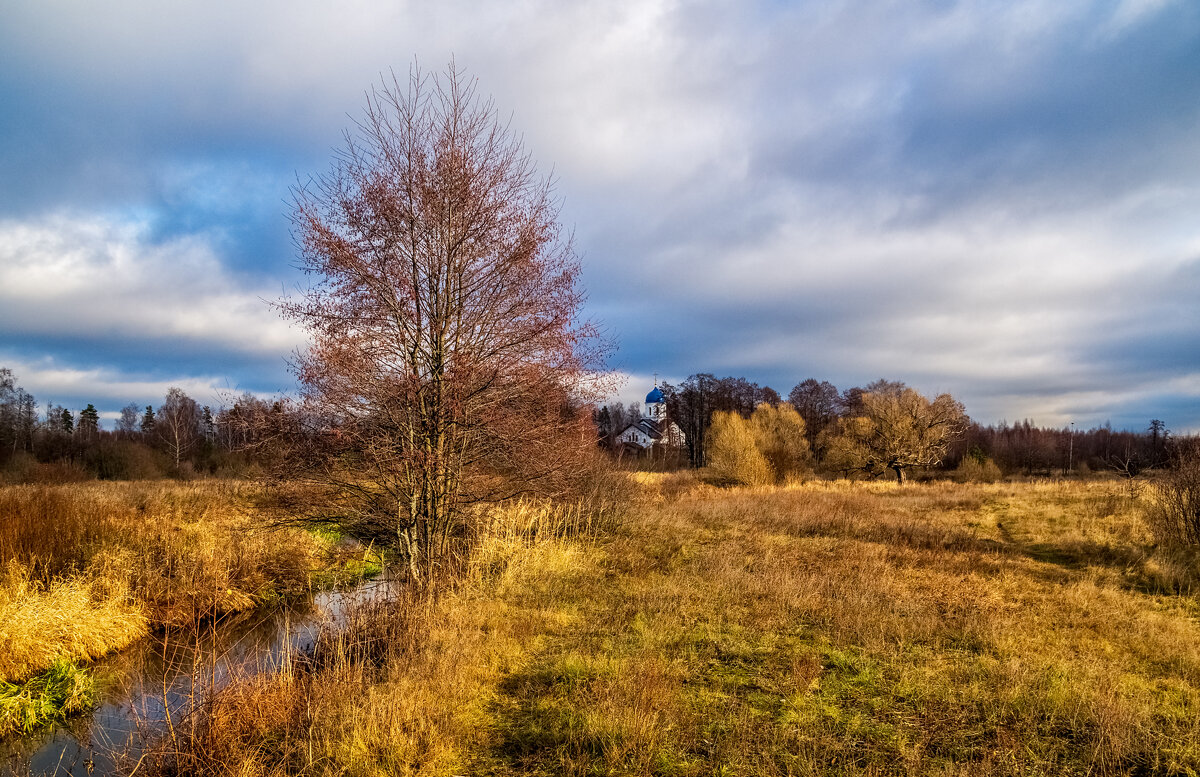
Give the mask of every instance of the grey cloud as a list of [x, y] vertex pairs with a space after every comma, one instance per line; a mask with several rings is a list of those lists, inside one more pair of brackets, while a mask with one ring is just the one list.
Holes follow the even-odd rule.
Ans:
[[[0, 220], [37, 225], [51, 212], [119, 220], [138, 213], [146, 226], [129, 249], [142, 257], [178, 240], [206, 246], [221, 292], [252, 299], [293, 282], [285, 214], [288, 183], [324, 168], [341, 131], [361, 109], [362, 92], [391, 67], [403, 77], [414, 54], [436, 71], [453, 53], [522, 133], [533, 155], [554, 172], [585, 263], [591, 309], [624, 343], [620, 363], [633, 373], [737, 372], [784, 390], [810, 374], [848, 385], [886, 376], [961, 394], [977, 417], [1137, 418], [1135, 406], [1169, 408], [1174, 428], [1200, 428], [1200, 402], [1185, 386], [1196, 352], [1194, 297], [1200, 197], [1200, 11], [1194, 3], [1009, 2], [671, 3], [632, 0], [581, 4], [533, 1], [517, 5], [395, 3], [338, 8], [288, 3], [26, 5], [0, 10], [0, 102]], [[50, 322], [17, 299], [22, 315], [0, 319], [0, 346], [21, 337], [72, 359], [71, 327], [131, 338], [128, 315], [89, 301]], [[243, 344], [223, 325], [187, 341], [203, 358], [175, 361], [179, 374], [272, 374], [284, 336]], [[205, 306], [197, 304], [188, 330], [183, 304], [166, 292], [180, 316], [155, 318], [174, 338], [203, 324]], [[140, 369], [132, 345], [111, 349], [113, 374]], [[170, 287], [170, 277], [138, 286], [146, 296]], [[274, 326], [247, 313], [241, 328]]]

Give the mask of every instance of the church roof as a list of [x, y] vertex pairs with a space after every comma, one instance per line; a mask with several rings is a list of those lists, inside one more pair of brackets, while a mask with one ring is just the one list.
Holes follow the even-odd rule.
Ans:
[[650, 393], [648, 393], [645, 400], [646, 404], [655, 404], [664, 402], [664, 396], [661, 390], [656, 385]]
[[662, 438], [664, 430], [660, 426], [658, 422], [648, 418], [642, 418], [622, 431], [622, 434], [631, 429], [636, 429], [653, 440], [658, 440]]

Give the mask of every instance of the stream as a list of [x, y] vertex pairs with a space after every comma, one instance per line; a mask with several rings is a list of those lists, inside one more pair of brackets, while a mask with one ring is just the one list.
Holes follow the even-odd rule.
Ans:
[[24, 777], [28, 775], [71, 775], [103, 777], [116, 776], [122, 762], [127, 770], [142, 752], [142, 743], [167, 731], [168, 710], [175, 719], [193, 697], [227, 684], [230, 678], [275, 670], [293, 652], [311, 649], [322, 626], [342, 623], [351, 604], [387, 595], [388, 583], [381, 577], [348, 590], [319, 592], [308, 600], [284, 610], [258, 611], [216, 621], [197, 630], [174, 630], [150, 636], [90, 666], [97, 684], [94, 709], [28, 735], [0, 740], [0, 777]]

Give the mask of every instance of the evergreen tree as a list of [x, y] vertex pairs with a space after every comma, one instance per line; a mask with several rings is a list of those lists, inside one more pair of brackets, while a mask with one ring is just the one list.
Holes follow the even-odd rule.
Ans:
[[95, 436], [98, 432], [99, 415], [93, 404], [89, 403], [84, 410], [80, 412], [78, 420], [78, 432], [80, 436], [88, 438]]
[[68, 409], [63, 408], [59, 420], [59, 425], [61, 430], [70, 435], [74, 430], [74, 418]]
[[216, 428], [213, 415], [209, 406], [204, 406], [202, 410], [201, 425], [201, 431], [204, 438], [207, 442], [213, 442], [216, 437]]
[[155, 415], [151, 405], [147, 405], [140, 426], [140, 430], [143, 434], [148, 436], [153, 434], [155, 425]]

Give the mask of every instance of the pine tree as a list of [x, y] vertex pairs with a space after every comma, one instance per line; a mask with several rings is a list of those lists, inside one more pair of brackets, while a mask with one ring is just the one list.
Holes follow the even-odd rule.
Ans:
[[213, 415], [209, 406], [204, 406], [202, 410], [201, 425], [201, 429], [204, 439], [209, 442], [215, 441], [216, 435], [216, 429]]
[[80, 436], [90, 438], [98, 433], [99, 425], [98, 427], [99, 417], [98, 412], [93, 404], [89, 403], [84, 410], [80, 412], [78, 420], [78, 432]]

